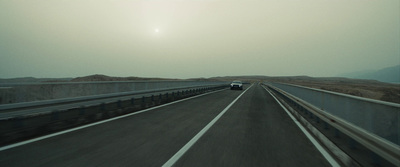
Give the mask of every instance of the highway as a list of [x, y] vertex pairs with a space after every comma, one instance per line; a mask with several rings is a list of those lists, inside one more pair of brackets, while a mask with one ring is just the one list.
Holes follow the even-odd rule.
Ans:
[[242, 91], [225, 89], [182, 100], [117, 119], [81, 128], [33, 142], [29, 142], [16, 146], [0, 149], [0, 166], [129, 166], [263, 166], [332, 166], [328, 161], [300, 129], [284, 110], [266, 90], [258, 84], [246, 85], [247, 89]]

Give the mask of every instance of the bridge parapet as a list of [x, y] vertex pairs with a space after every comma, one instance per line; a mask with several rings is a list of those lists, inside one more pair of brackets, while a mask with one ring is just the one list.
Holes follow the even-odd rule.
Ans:
[[400, 104], [393, 103], [375, 100], [339, 93], [323, 90], [295, 85], [278, 83], [268, 83], [305, 101], [326, 112], [342, 119], [365, 130], [383, 138], [400, 146]]

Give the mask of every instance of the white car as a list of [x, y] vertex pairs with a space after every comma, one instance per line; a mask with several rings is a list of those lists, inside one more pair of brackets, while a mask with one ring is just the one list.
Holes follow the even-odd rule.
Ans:
[[231, 90], [237, 89], [242, 90], [243, 90], [243, 85], [241, 81], [233, 81], [230, 85]]

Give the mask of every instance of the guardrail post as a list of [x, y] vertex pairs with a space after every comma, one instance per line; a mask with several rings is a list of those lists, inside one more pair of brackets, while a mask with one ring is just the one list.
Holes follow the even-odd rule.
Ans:
[[77, 124], [80, 124], [86, 121], [84, 120], [86, 119], [85, 117], [86, 111], [85, 106], [80, 106], [78, 112], [79, 110], [79, 114], [77, 118]]
[[133, 97], [132, 97], [130, 101], [132, 105], [134, 105], [134, 101], [135, 101]]
[[104, 111], [106, 111], [106, 107], [104, 102], [100, 104], [100, 109], [101, 111], [98, 116], [98, 119], [104, 118], [108, 117], [105, 115], [108, 114]]
[[142, 96], [141, 105], [144, 109], [145, 108], [147, 107], [145, 96]]
[[152, 100], [151, 105], [155, 105], [156, 104], [154, 95], [151, 96], [151, 102]]

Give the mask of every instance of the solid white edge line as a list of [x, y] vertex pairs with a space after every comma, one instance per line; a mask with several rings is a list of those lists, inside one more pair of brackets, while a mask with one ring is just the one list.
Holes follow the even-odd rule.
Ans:
[[31, 143], [49, 138], [60, 135], [75, 131], [86, 128], [105, 123], [123, 118], [138, 114], [152, 110], [170, 105], [184, 101], [192, 99], [210, 94], [215, 93], [222, 91], [227, 89], [221, 89], [223, 90], [219, 90], [202, 94], [187, 98], [175, 101], [161, 105], [150, 108], [132, 113], [112, 118], [107, 119], [102, 121], [100, 121], [85, 125], [70, 129], [54, 133], [39, 137], [24, 141], [0, 147], [0, 151], [2, 151], [13, 148]]
[[264, 87], [263, 87], [277, 102], [285, 111], [295, 123], [301, 130], [306, 136], [314, 145], [325, 158], [331, 165], [333, 167], [340, 167], [339, 163], [336, 162], [336, 161], [320, 144], [304, 127], [301, 123], [297, 121], [297, 120], [280, 102], [271, 92]]
[[186, 144], [161, 167], [170, 167], [176, 163], [194, 144], [213, 126], [220, 118], [245, 92], [250, 89], [253, 85], [252, 85], [244, 91], [235, 99], [222, 111], [210, 122], [199, 132]]

